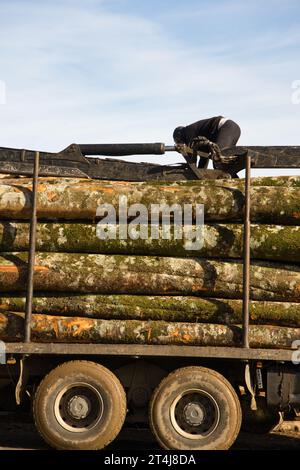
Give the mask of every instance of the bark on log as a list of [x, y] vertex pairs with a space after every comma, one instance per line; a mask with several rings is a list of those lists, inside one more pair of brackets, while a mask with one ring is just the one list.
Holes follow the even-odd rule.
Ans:
[[[211, 260], [195, 258], [152, 257], [112, 255], [99, 255], [60, 253], [37, 253], [34, 274], [35, 291], [82, 293], [105, 294], [177, 295], [194, 295], [225, 298], [242, 298], [242, 263]], [[281, 264], [266, 262], [254, 262], [251, 267], [251, 299], [256, 300], [268, 300], [300, 302], [300, 267], [295, 265]], [[21, 291], [25, 288], [27, 272], [27, 253], [5, 253], [0, 258], [0, 292]]]
[[[32, 340], [43, 342], [110, 343], [141, 344], [167, 344], [213, 346], [241, 346], [241, 327], [211, 324], [189, 323], [173, 323], [161, 321], [141, 321], [129, 320], [125, 321], [113, 320], [100, 320], [76, 317], [62, 317], [34, 314], [32, 318]], [[263, 325], [259, 326], [251, 325], [249, 329], [250, 347], [267, 348], [291, 348], [293, 341], [299, 339], [300, 328], [277, 327]], [[24, 315], [10, 312], [5, 314], [0, 313], [0, 340], [18, 341], [22, 339]]]
[[[41, 182], [38, 186], [38, 196], [37, 213], [39, 218], [49, 219], [84, 220], [95, 220], [97, 208], [102, 204], [111, 204], [118, 211], [120, 197], [126, 196], [128, 205], [143, 204], [150, 213], [152, 204], [166, 204], [170, 206], [174, 204], [192, 204], [194, 208], [196, 204], [204, 204], [206, 221], [215, 221], [242, 220], [244, 205], [244, 197], [243, 190], [238, 188], [215, 185], [202, 186], [193, 182], [184, 184], [174, 183], [153, 184], [139, 183], [81, 181], [59, 180], [59, 182], [45, 183]], [[257, 222], [295, 225], [299, 225], [300, 217], [300, 187], [286, 187], [258, 186], [251, 189], [251, 221]], [[31, 186], [22, 184], [14, 185], [0, 183], [0, 218], [9, 218], [28, 219], [30, 215]]]
[[[170, 239], [164, 239], [161, 225], [159, 229], [159, 239], [151, 238], [151, 227], [144, 226], [149, 238], [145, 239], [133, 239], [136, 230], [143, 232], [143, 227], [136, 227], [128, 225], [128, 229], [130, 237], [122, 241], [119, 236], [119, 226], [115, 226], [117, 230], [116, 239], [101, 240], [97, 235], [97, 224], [71, 223], [38, 223], [37, 228], [37, 242], [36, 246], [38, 251], [51, 252], [122, 254], [171, 256], [199, 256], [205, 258], [241, 258], [243, 250], [243, 226], [238, 224], [206, 224], [203, 229], [203, 246], [200, 250], [190, 249], [189, 238], [192, 230], [195, 237], [195, 227], [185, 226], [183, 239], [176, 239], [174, 232], [174, 226], [170, 227]], [[262, 259], [289, 262], [300, 262], [300, 226], [251, 225], [251, 259]], [[27, 251], [29, 247], [29, 223], [20, 223], [8, 222], [0, 222], [0, 251]]]
[[[288, 187], [300, 187], [300, 176], [276, 176], [272, 177], [255, 177], [251, 178], [251, 186], [255, 187], [258, 186], [272, 186], [279, 187], [283, 186]], [[245, 184], [245, 179], [220, 179], [218, 180], [200, 180], [194, 183], [203, 186], [215, 185], [222, 186], [226, 186], [238, 188], [244, 188]], [[186, 182], [177, 182], [181, 184]]]
[[[33, 312], [57, 316], [72, 316], [89, 317], [98, 319], [119, 320], [159, 320], [179, 322], [211, 323], [231, 325], [242, 323], [242, 301], [238, 300], [194, 297], [186, 296], [141, 296], [119, 295], [62, 295], [54, 294], [53, 296], [39, 295], [33, 297]], [[300, 327], [300, 303], [261, 301], [250, 301], [250, 318], [253, 324], [261, 324], [279, 326]], [[25, 297], [7, 296], [1, 295], [0, 300], [0, 312], [23, 312], [25, 308]]]
[[[263, 177], [251, 177], [251, 186], [277, 186], [296, 187], [300, 187], [300, 176], [294, 175], [296, 176], [285, 176]], [[219, 179], [180, 181], [176, 182], [180, 185], [190, 185], [209, 186], [214, 185], [219, 186], [244, 187], [245, 183], [243, 177], [238, 179]], [[2, 176], [1, 184], [8, 184], [32, 186], [32, 178], [22, 177]], [[70, 183], [90, 183], [91, 179], [65, 178], [62, 181]], [[57, 177], [40, 177], [39, 180], [42, 183], [57, 183]], [[156, 184], [160, 185], [165, 183], [173, 185], [175, 183], [169, 181], [163, 182], [161, 181], [157, 182], [153, 181], [145, 184]], [[94, 181], [99, 182], [99, 179]], [[113, 184], [115, 181], [109, 183]], [[108, 183], [110, 181], [104, 181]]]

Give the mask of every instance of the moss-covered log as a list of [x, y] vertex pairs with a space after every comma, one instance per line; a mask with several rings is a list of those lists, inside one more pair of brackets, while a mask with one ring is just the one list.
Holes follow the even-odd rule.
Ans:
[[[128, 206], [135, 204], [143, 204], [147, 209], [149, 213], [155, 211], [159, 212], [159, 208], [154, 209], [153, 204], [166, 204], [170, 206], [178, 203], [183, 209], [183, 204], [192, 204], [195, 210], [196, 204], [204, 204], [206, 221], [214, 221], [241, 220], [244, 208], [244, 194], [241, 188], [215, 185], [183, 184], [176, 183], [170, 184], [165, 183], [156, 184], [113, 182], [59, 180], [58, 182], [40, 182], [38, 186], [38, 217], [48, 219], [63, 219], [72, 220], [76, 219], [95, 220], [97, 209], [101, 204], [111, 204], [118, 214], [120, 199], [126, 196]], [[258, 186], [251, 189], [251, 216], [253, 222], [257, 222], [298, 225], [300, 218], [300, 187], [286, 187]], [[23, 184], [6, 184], [0, 183], [0, 218], [7, 218], [29, 219], [30, 214], [31, 186]]]
[[[194, 295], [227, 298], [242, 298], [242, 263], [211, 260], [199, 258], [150, 257], [137, 256], [73, 254], [61, 253], [37, 253], [34, 274], [35, 291], [105, 294], [177, 295]], [[253, 300], [270, 300], [300, 302], [300, 267], [295, 265], [283, 265], [267, 262], [254, 262], [251, 267], [251, 296]], [[27, 253], [7, 253], [0, 256], [0, 292], [19, 291], [24, 290], [27, 272]]]
[[[283, 186], [288, 187], [300, 187], [300, 176], [276, 176], [272, 177], [255, 177], [251, 178], [251, 187], [264, 186], [270, 186], [279, 187]], [[202, 186], [217, 185], [222, 185], [231, 187], [242, 188], [245, 186], [245, 180], [241, 178], [242, 179], [234, 179], [204, 180], [200, 180], [194, 183]], [[185, 182], [178, 182], [178, 184], [185, 184]]]
[[[110, 320], [103, 320], [75, 317], [62, 317], [34, 314], [32, 318], [32, 340], [43, 342], [71, 342], [145, 344], [165, 344], [213, 346], [241, 346], [241, 328], [237, 326], [193, 323], [176, 323], [162, 321]], [[277, 327], [263, 325], [259, 326], [251, 325], [249, 329], [250, 347], [273, 348], [291, 348], [293, 341], [299, 339], [299, 328]], [[23, 314], [9, 313], [0, 313], [0, 340], [19, 340], [23, 338], [22, 327]]]
[[[114, 295], [48, 295], [38, 295], [33, 297], [33, 312], [57, 316], [72, 316], [89, 317], [98, 319], [159, 320], [181, 322], [211, 323], [232, 325], [242, 323], [242, 300], [203, 298], [188, 296], [146, 296]], [[250, 301], [250, 318], [253, 324], [268, 324], [280, 326], [300, 327], [300, 303], [263, 301]], [[25, 309], [25, 297], [19, 296], [2, 296], [0, 298], [0, 312], [14, 311], [22, 313]]]
[[[296, 187], [300, 187], [300, 176], [294, 175], [296, 176], [281, 176], [259, 177], [251, 177], [251, 186], [277, 186]], [[246, 181], [241, 177], [240, 179], [205, 179], [199, 180], [181, 181], [175, 182], [179, 185], [208, 186], [212, 185], [217, 186], [244, 187]], [[1, 179], [0, 183], [5, 184], [23, 185], [30, 186], [32, 183], [32, 178], [6, 176]], [[90, 183], [91, 179], [68, 178], [64, 178], [64, 182], [75, 183]], [[57, 182], [57, 177], [39, 177], [40, 182], [52, 184]], [[163, 184], [174, 185], [175, 183], [169, 181], [164, 182], [160, 181], [154, 181], [149, 184], [159, 185]]]
[[[100, 239], [97, 235], [97, 225], [80, 223], [39, 223], [37, 227], [37, 250], [47, 252], [58, 252], [149, 255], [170, 256], [200, 256], [206, 258], [241, 258], [243, 250], [243, 226], [238, 224], [206, 224], [200, 234], [203, 239], [203, 244], [202, 248], [195, 250], [195, 239], [191, 238], [196, 236], [195, 227], [186, 226], [182, 229], [183, 239], [177, 239], [174, 232], [174, 226], [170, 226], [170, 239], [165, 239], [161, 225], [158, 232], [159, 239], [151, 237], [151, 226], [135, 227], [128, 224], [128, 231], [129, 237], [125, 240], [121, 240], [119, 236], [119, 226], [116, 226], [116, 239]], [[263, 259], [288, 262], [300, 262], [300, 226], [255, 225], [251, 226], [251, 258], [256, 259]], [[8, 222], [0, 222], [0, 251], [27, 251], [29, 243], [29, 223]], [[147, 234], [148, 238], [144, 239], [140, 238], [134, 239], [136, 231]]]

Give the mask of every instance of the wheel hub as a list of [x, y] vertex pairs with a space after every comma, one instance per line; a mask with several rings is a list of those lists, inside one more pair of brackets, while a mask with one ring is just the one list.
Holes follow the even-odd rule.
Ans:
[[207, 392], [201, 389], [193, 388], [195, 389], [188, 389], [177, 395], [170, 407], [170, 419], [173, 427], [180, 435], [188, 439], [200, 439], [211, 434], [218, 424], [220, 415], [219, 408], [213, 397]]
[[184, 407], [183, 414], [185, 421], [189, 424], [193, 426], [199, 426], [204, 421], [205, 417], [205, 412], [199, 403], [194, 402], [190, 402]]
[[55, 416], [59, 424], [65, 429], [72, 432], [84, 432], [95, 427], [102, 418], [104, 407], [103, 400], [99, 391], [93, 385], [82, 382], [80, 383], [73, 383], [64, 387], [57, 396], [55, 401], [54, 410]]
[[68, 410], [70, 414], [74, 419], [78, 419], [78, 420], [86, 418], [90, 412], [91, 408], [91, 404], [89, 399], [85, 396], [81, 395], [74, 395], [70, 400], [68, 404]]

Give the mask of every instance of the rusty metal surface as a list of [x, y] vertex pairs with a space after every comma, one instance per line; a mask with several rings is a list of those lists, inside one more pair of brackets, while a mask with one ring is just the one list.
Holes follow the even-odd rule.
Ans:
[[[155, 180], [171, 181], [184, 180], [192, 180], [196, 178], [193, 172], [189, 169], [187, 164], [169, 165], [163, 165], [148, 163], [140, 163], [128, 162], [111, 158], [104, 159], [94, 158], [86, 158], [82, 152], [80, 146], [76, 144], [72, 144], [61, 152], [56, 153], [40, 152], [40, 162], [41, 164], [39, 172], [41, 176], [74, 177], [85, 178], [89, 177], [97, 179], [106, 180], [140, 181]], [[26, 175], [32, 176], [33, 171], [34, 151], [0, 147], [0, 173]], [[109, 147], [102, 145], [107, 149], [105, 155], [128, 155], [128, 147], [121, 144], [109, 145]], [[212, 170], [205, 170], [199, 169], [202, 179], [207, 179], [229, 178], [228, 174], [222, 171]], [[138, 144], [130, 148], [130, 152], [140, 150], [138, 153], [150, 152], [144, 148], [144, 144]], [[84, 145], [83, 149], [88, 151], [89, 154], [94, 154], [95, 149], [100, 150], [99, 146], [90, 146]], [[152, 151], [158, 152], [162, 144], [154, 144], [150, 146]]]
[[[167, 150], [164, 143], [158, 143], [128, 143], [106, 144], [80, 144], [79, 147], [83, 155], [93, 155], [116, 156], [144, 155], [148, 155], [152, 154], [157, 155], [162, 155]], [[175, 152], [175, 146], [171, 149]]]
[[78, 355], [97, 355], [104, 356], [108, 355], [125, 356], [153, 356], [164, 357], [168, 356], [177, 357], [204, 358], [230, 359], [243, 360], [249, 359], [277, 361], [291, 361], [293, 350], [273, 349], [262, 349], [254, 348], [250, 349], [230, 347], [211, 347], [189, 346], [163, 345], [112, 344], [81, 344], [75, 343], [71, 344], [53, 343], [6, 343], [6, 354], [31, 354]]
[[251, 159], [251, 166], [254, 168], [300, 168], [300, 146], [250, 146], [244, 147], [238, 146], [236, 147], [227, 149], [222, 151], [222, 154], [229, 155], [235, 154], [240, 155], [247, 151]]
[[[175, 150], [174, 146], [165, 146], [162, 142], [152, 144], [92, 144], [82, 145], [72, 144], [62, 151], [55, 153], [41, 152], [41, 163], [40, 174], [44, 176], [55, 175], [59, 176], [88, 177], [103, 179], [135, 181], [156, 180], [189, 180], [197, 178], [212, 178], [229, 177], [229, 174], [221, 171], [192, 168], [187, 164], [179, 164], [179, 166], [127, 162], [110, 159], [88, 158], [84, 155], [99, 155], [114, 156], [144, 154], [163, 154], [167, 151]], [[299, 146], [272, 146], [251, 147], [233, 147], [222, 151], [224, 155], [242, 155], [248, 151], [251, 158], [251, 165], [255, 168], [300, 168], [300, 153]], [[35, 151], [0, 147], [0, 173], [31, 175], [33, 171], [33, 160]]]

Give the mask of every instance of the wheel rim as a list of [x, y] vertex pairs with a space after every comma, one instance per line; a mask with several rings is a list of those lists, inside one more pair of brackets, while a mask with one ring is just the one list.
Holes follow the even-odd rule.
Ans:
[[172, 403], [170, 410], [170, 418], [172, 425], [177, 432], [182, 436], [189, 439], [196, 440], [209, 436], [217, 428], [220, 418], [220, 409], [214, 397], [204, 390], [194, 388], [187, 390], [178, 395]]
[[102, 417], [104, 409], [104, 405], [102, 397], [99, 391], [95, 387], [90, 384], [82, 382], [78, 382], [64, 387], [57, 396], [54, 403], [54, 414], [59, 424], [66, 430], [76, 433], [84, 432], [97, 426]]

